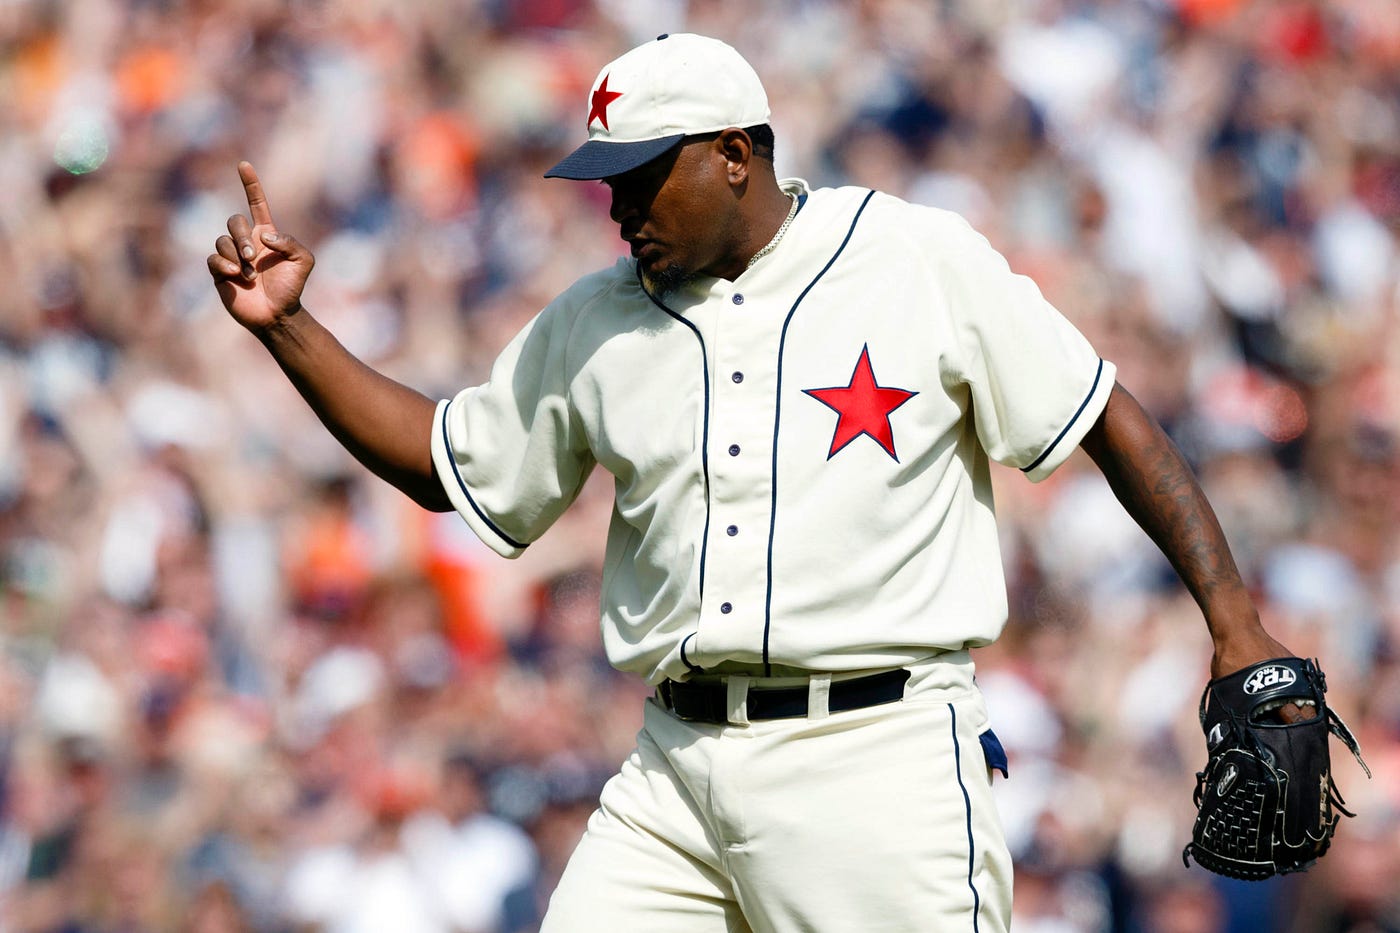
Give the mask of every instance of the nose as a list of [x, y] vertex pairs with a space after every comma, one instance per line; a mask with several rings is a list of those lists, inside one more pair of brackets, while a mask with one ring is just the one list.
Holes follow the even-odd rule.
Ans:
[[625, 221], [636, 216], [638, 212], [635, 197], [631, 196], [625, 185], [614, 184], [611, 188], [610, 218], [616, 223], [620, 225]]

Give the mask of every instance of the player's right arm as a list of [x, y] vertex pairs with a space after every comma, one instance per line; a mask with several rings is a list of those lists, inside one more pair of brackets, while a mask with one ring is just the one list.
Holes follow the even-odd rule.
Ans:
[[436, 404], [429, 398], [375, 371], [355, 357], [301, 305], [302, 290], [314, 264], [313, 254], [295, 239], [277, 230], [256, 172], [248, 162], [238, 164], [251, 216], [236, 213], [228, 220], [228, 234], [219, 237], [206, 262], [221, 299], [231, 316], [261, 341], [332, 435], [365, 466], [431, 511], [451, 511], [452, 505], [435, 475], [430, 444]]

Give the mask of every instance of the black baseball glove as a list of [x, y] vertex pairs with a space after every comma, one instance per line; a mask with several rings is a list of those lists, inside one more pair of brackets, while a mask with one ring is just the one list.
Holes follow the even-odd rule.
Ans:
[[[1313, 661], [1292, 657], [1261, 662], [1209, 682], [1201, 698], [1200, 719], [1207, 740], [1208, 762], [1198, 775], [1194, 799], [1199, 812], [1182, 859], [1189, 867], [1189, 857], [1208, 870], [1231, 877], [1254, 880], [1307, 868], [1327, 851], [1341, 813], [1350, 816], [1330, 774], [1329, 734], [1341, 739], [1370, 776], [1356, 741], [1343, 721], [1325, 704], [1325, 676]], [[1285, 724], [1278, 711], [1287, 704], [1314, 708], [1316, 716]]]

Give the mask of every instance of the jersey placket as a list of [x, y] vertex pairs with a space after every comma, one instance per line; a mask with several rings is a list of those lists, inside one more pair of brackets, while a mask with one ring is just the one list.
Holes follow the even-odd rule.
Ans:
[[724, 659], [760, 661], [765, 620], [767, 551], [772, 507], [771, 475], [777, 348], [781, 318], [780, 305], [772, 296], [751, 288], [741, 279], [740, 283], [718, 282], [711, 300], [717, 302], [710, 341], [714, 358], [710, 421], [710, 522], [699, 639], [700, 666], [710, 666]]

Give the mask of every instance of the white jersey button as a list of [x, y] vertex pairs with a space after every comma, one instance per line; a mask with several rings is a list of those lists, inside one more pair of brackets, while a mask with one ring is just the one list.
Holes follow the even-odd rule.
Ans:
[[736, 444], [732, 444], [728, 449], [729, 454], [732, 456], [737, 456], [740, 452], [740, 447]]
[[720, 609], [721, 613], [726, 614], [730, 613], [732, 610], [732, 604], [728, 602], [721, 603]]
[[732, 296], [732, 300], [733, 304], [738, 305], [742, 305], [745, 301], [744, 297], [741, 293], [737, 293]]
[[735, 525], [729, 525], [726, 529], [727, 535], [732, 536], [737, 535], [738, 531], [738, 527]]
[[733, 382], [737, 384], [742, 382], [744, 378], [743, 372], [735, 371], [731, 377]]

